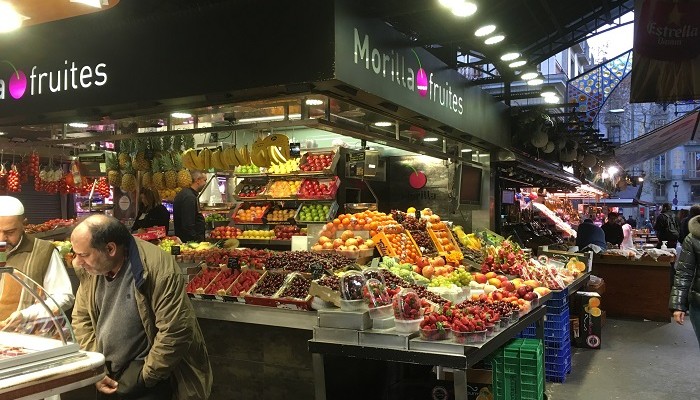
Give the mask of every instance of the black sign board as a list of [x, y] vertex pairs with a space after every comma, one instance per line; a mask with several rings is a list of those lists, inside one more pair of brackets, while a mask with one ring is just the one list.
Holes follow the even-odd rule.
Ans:
[[172, 246], [171, 247], [171, 255], [180, 255], [181, 253], [181, 249], [179, 245], [174, 245]]
[[360, 162], [365, 161], [365, 153], [366, 152], [363, 151], [359, 152], [354, 152], [347, 154], [347, 161], [350, 162]]
[[300, 143], [296, 142], [289, 144], [290, 148], [290, 154], [291, 158], [299, 158], [301, 154], [301, 147]]
[[313, 281], [322, 277], [324, 272], [324, 268], [322, 264], [318, 263], [313, 263], [315, 264], [311, 264], [310, 268], [312, 276]]
[[239, 261], [237, 257], [231, 256], [228, 258], [227, 267], [230, 269], [240, 269]]

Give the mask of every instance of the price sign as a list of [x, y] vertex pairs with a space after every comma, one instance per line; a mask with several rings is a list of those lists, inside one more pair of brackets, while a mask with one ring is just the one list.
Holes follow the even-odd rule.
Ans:
[[240, 269], [239, 261], [237, 257], [230, 257], [228, 258], [227, 267], [230, 269]]
[[179, 255], [181, 254], [180, 250], [181, 250], [180, 246], [176, 245], [172, 245], [174, 246], [171, 246], [171, 255]]
[[324, 268], [322, 264], [318, 263], [313, 263], [315, 264], [311, 264], [310, 268], [312, 276], [313, 281], [322, 277], [324, 272]]

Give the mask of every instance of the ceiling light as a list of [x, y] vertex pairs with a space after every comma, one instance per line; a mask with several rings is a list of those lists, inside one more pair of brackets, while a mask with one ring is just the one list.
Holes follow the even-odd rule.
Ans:
[[490, 45], [498, 43], [504, 40], [505, 38], [505, 36], [501, 34], [500, 34], [487, 38], [484, 42], [485, 44]]
[[174, 112], [170, 115], [174, 118], [187, 119], [192, 117], [193, 116], [189, 113], [179, 112]]
[[0, 2], [0, 33], [10, 32], [17, 29], [21, 27], [23, 20], [28, 18], [23, 16], [16, 11], [12, 5], [6, 2]]
[[[70, 0], [70, 2], [75, 3], [80, 3], [91, 7], [100, 8], [102, 7], [103, 0]], [[105, 3], [107, 3], [106, 0]]]
[[488, 25], [486, 25], [479, 28], [474, 32], [475, 36], [480, 37], [488, 35], [492, 33], [496, 30], [496, 26], [492, 24]]
[[439, 138], [435, 137], [428, 137], [423, 139], [424, 142], [436, 142], [440, 140]]
[[623, 113], [625, 110], [621, 108], [617, 108], [619, 109], [612, 109], [607, 112], [611, 113]]
[[556, 104], [560, 102], [560, 100], [559, 96], [555, 95], [551, 95], [551, 96], [544, 97], [544, 101], [549, 104]]
[[452, 8], [459, 3], [463, 2], [461, 1], [463, 0], [439, 0], [439, 3], [443, 6], [448, 8]]
[[638, 176], [638, 182], [644, 182], [644, 178], [640, 176], [639, 178]]
[[460, 1], [458, 2], [452, 2], [454, 3], [451, 8], [452, 13], [456, 16], [461, 17], [467, 17], [473, 15], [477, 10], [477, 6], [473, 2], [467, 1]]
[[523, 80], [530, 80], [536, 78], [539, 74], [536, 72], [525, 72], [519, 77]]
[[0, 131], [0, 136], [2, 136], [6, 135], [6, 132], [2, 131]]
[[462, 149], [461, 152], [464, 153], [468, 153], [473, 151], [473, 150], [469, 148], [464, 148], [466, 149]]
[[509, 64], [510, 69], [511, 68], [515, 68], [520, 67], [526, 64], [526, 61], [524, 60], [520, 60], [513, 62]]
[[306, 105], [312, 106], [316, 106], [321, 105], [324, 103], [323, 100], [317, 99], [306, 99], [305, 102]]
[[[283, 115], [274, 115], [272, 116], [244, 118], [236, 120], [236, 123], [243, 123], [264, 122], [283, 121], [286, 117]], [[293, 114], [288, 114], [289, 120], [296, 120], [301, 119], [301, 114], [297, 113]]]
[[76, 128], [87, 128], [88, 126], [88, 124], [87, 123], [79, 122], [75, 122], [67, 124], [71, 127]]
[[501, 56], [501, 60], [506, 61], [511, 61], [516, 59], [520, 57], [520, 53], [516, 52], [510, 52], [506, 53]]
[[386, 121], [379, 121], [374, 123], [374, 125], [378, 127], [385, 127], [392, 126], [393, 124], [392, 122]]
[[527, 81], [527, 84], [530, 86], [535, 86], [544, 83], [544, 81], [542, 78], [538, 77]]
[[553, 86], [549, 85], [546, 85], [542, 87], [540, 94], [543, 97], [557, 96], [555, 95], [557, 94]]
[[608, 168], [608, 172], [610, 176], [612, 176], [619, 172], [619, 168], [618, 167], [613, 165]]

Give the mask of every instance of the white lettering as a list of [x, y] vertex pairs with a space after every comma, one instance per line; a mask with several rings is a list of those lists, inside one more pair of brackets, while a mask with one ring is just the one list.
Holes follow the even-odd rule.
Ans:
[[96, 77], [102, 78], [101, 80], [97, 80], [93, 83], [97, 86], [102, 86], [106, 84], [108, 79], [107, 74], [106, 72], [101, 71], [102, 68], [106, 68], [106, 64], [104, 63], [99, 63], [95, 68], [95, 73]]
[[0, 99], [5, 99], [5, 81], [1, 79], [0, 80]]
[[381, 54], [378, 49], [377, 50], [376, 48], [372, 50], [371, 56], [372, 68], [375, 73], [378, 74], [381, 72]]
[[30, 78], [31, 87], [30, 94], [33, 95], [34, 95], [34, 79], [36, 76], [35, 74], [36, 66], [34, 66], [31, 71]]
[[369, 69], [369, 36], [367, 35], [364, 36], [364, 40], [360, 46], [359, 32], [356, 27], [354, 30], [355, 45], [354, 46], [354, 58], [356, 65], [358, 62], [358, 55], [360, 60], [365, 59], [365, 65], [366, 69]]
[[85, 66], [81, 68], [80, 75], [80, 83], [83, 88], [88, 88], [93, 83], [89, 81], [86, 82], [86, 79], [92, 78], [92, 71], [90, 67], [89, 66]]

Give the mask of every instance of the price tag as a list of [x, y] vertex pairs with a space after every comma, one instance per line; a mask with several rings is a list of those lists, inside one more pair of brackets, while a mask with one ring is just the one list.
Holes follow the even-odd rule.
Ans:
[[313, 281], [322, 277], [324, 272], [324, 268], [322, 264], [318, 263], [313, 263], [315, 264], [311, 264], [310, 268], [312, 276]]
[[172, 245], [174, 246], [171, 246], [171, 255], [179, 255], [181, 254], [180, 250], [181, 250], [180, 246], [176, 245]]
[[372, 260], [370, 267], [373, 268], [377, 268], [379, 264], [380, 260], [380, 258], [376, 257]]
[[228, 258], [227, 267], [230, 269], [240, 269], [239, 261], [237, 257], [230, 257]]

